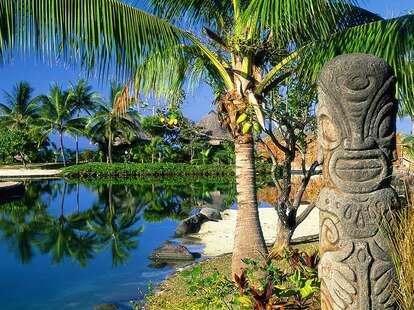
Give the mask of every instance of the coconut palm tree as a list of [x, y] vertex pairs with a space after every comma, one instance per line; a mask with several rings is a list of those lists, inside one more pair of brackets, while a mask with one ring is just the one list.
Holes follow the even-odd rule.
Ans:
[[0, 103], [0, 123], [5, 126], [13, 130], [22, 131], [26, 131], [30, 129], [38, 115], [38, 105], [37, 98], [33, 98], [33, 88], [26, 82], [22, 81], [15, 85], [11, 93], [5, 91], [5, 103]]
[[101, 102], [96, 108], [97, 112], [89, 120], [86, 127], [94, 140], [102, 140], [102, 137], [107, 144], [107, 162], [112, 164], [112, 149], [115, 137], [126, 138], [129, 136], [133, 136], [139, 128], [137, 121], [138, 114], [130, 110], [126, 113], [119, 115], [115, 109], [116, 102], [123, 91], [122, 85], [114, 83], [111, 85], [110, 100], [105, 102]]
[[85, 119], [74, 117], [77, 113], [77, 109], [74, 105], [72, 99], [73, 94], [69, 91], [66, 91], [56, 85], [50, 87], [49, 95], [43, 95], [38, 98], [42, 103], [40, 110], [40, 126], [43, 130], [42, 131], [45, 138], [50, 134], [56, 132], [59, 137], [60, 150], [64, 166], [66, 166], [66, 159], [63, 138], [64, 132], [72, 135], [76, 134], [80, 134], [84, 131], [85, 123]]
[[128, 76], [135, 72], [135, 85], [137, 92], [167, 97], [176, 96], [189, 78], [194, 82], [206, 79], [215, 87], [218, 107], [222, 120], [235, 139], [236, 169], [239, 213], [237, 222], [232, 272], [240, 272], [241, 258], [248, 257], [262, 261], [267, 252], [259, 222], [255, 187], [254, 142], [252, 127], [266, 129], [261, 104], [271, 89], [286, 77], [294, 74], [311, 83], [325, 62], [339, 54], [353, 52], [373, 53], [388, 60], [396, 71], [401, 96], [408, 100], [408, 86], [412, 84], [413, 72], [406, 65], [408, 51], [412, 50], [414, 38], [414, 16], [409, 15], [390, 20], [383, 20], [378, 16], [355, 6], [358, 1], [354, 0], [175, 0], [147, 0], [147, 7], [152, 8], [154, 15], [121, 1], [113, 0], [94, 1], [90, 0], [39, 0], [35, 2], [28, 0], [3, 0], [0, 7], [3, 23], [12, 29], [1, 29], [0, 52], [6, 53], [18, 41], [23, 49], [31, 48], [36, 49], [45, 55], [58, 55], [70, 61], [80, 61], [87, 69], [96, 68], [102, 77], [114, 65], [119, 76]]
[[[101, 99], [97, 93], [92, 91], [92, 88], [85, 80], [81, 79], [76, 84], [72, 85], [70, 89], [71, 95], [71, 99], [73, 107], [76, 111], [77, 118], [79, 118], [81, 112], [85, 112], [89, 114], [93, 111], [98, 103]], [[80, 163], [79, 162], [79, 138], [77, 133], [75, 133], [76, 153], [76, 164]]]

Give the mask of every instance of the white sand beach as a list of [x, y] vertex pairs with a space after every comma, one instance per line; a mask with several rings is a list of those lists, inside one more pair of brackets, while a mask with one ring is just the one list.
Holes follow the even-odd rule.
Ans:
[[51, 177], [58, 176], [61, 174], [61, 170], [57, 169], [26, 169], [22, 168], [22, 169], [18, 168], [10, 169], [6, 168], [8, 169], [0, 169], [0, 178], [20, 178], [41, 177]]
[[[236, 224], [237, 210], [226, 210], [221, 213], [223, 219], [217, 222], [210, 221], [203, 224], [199, 233], [190, 235], [196, 238], [199, 238], [201, 243], [205, 244], [203, 254], [207, 256], [217, 256], [223, 254], [232, 252], [233, 248], [233, 244], [234, 232]], [[266, 243], [271, 244], [275, 241], [276, 223], [276, 211], [272, 208], [259, 208], [259, 215]], [[314, 208], [305, 221], [300, 224], [292, 237], [295, 238], [317, 234], [319, 231], [319, 213], [317, 208]], [[302, 206], [299, 210], [299, 214], [306, 208]]]

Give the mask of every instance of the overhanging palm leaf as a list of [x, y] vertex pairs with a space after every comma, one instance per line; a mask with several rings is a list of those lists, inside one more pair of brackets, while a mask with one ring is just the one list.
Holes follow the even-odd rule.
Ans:
[[150, 0], [151, 3], [154, 8], [155, 13], [171, 21], [177, 21], [181, 23], [185, 23], [193, 26], [202, 24], [217, 27], [223, 27], [231, 21], [232, 21], [233, 11], [232, 2], [228, 0], [187, 0], [181, 1], [159, 0]]
[[335, 33], [326, 39], [314, 42], [303, 49], [300, 56], [300, 71], [305, 78], [309, 81], [314, 81], [324, 64], [334, 57], [341, 54], [358, 52], [365, 53], [370, 53], [387, 60], [390, 65], [392, 66], [397, 77], [400, 97], [406, 99], [406, 105], [411, 105], [408, 100], [412, 100], [414, 78], [413, 71], [413, 66], [410, 62], [409, 54], [414, 52], [414, 16], [407, 15], [399, 18], [388, 20], [382, 20], [357, 26], [341, 31]]
[[43, 54], [59, 55], [68, 61], [80, 61], [89, 68], [96, 64], [102, 73], [114, 63], [119, 73], [130, 73], [149, 52], [162, 50], [179, 42], [182, 33], [179, 29], [164, 21], [132, 6], [115, 0], [53, 0], [2, 0], [3, 14], [10, 20], [15, 20], [15, 27], [5, 28], [1, 30], [11, 32], [11, 38], [15, 37], [21, 50], [35, 49]]

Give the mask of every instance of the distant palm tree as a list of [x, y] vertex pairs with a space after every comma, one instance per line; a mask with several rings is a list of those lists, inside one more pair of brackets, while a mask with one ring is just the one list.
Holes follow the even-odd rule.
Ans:
[[97, 107], [97, 112], [89, 121], [87, 125], [87, 129], [94, 139], [97, 140], [103, 137], [107, 144], [107, 162], [112, 164], [112, 148], [115, 136], [117, 136], [125, 138], [130, 135], [135, 133], [139, 128], [139, 126], [137, 122], [138, 114], [130, 110], [126, 114], [118, 115], [115, 110], [116, 103], [123, 90], [123, 86], [113, 83], [111, 87], [110, 100], [111, 101], [103, 102]]
[[[81, 79], [76, 84], [72, 85], [70, 90], [71, 94], [71, 99], [73, 106], [77, 113], [77, 118], [79, 118], [82, 111], [88, 113], [95, 110], [98, 103], [101, 99], [97, 93], [92, 91], [92, 88], [85, 80]], [[79, 162], [79, 146], [78, 135], [76, 132], [75, 136], [76, 146], [76, 164], [80, 163]]]
[[28, 130], [30, 126], [38, 116], [38, 105], [37, 98], [33, 98], [33, 89], [27, 82], [23, 81], [15, 85], [11, 93], [5, 92], [5, 103], [0, 103], [0, 123], [14, 130]]
[[63, 141], [63, 134], [67, 133], [72, 135], [84, 133], [85, 119], [80, 117], [76, 117], [77, 110], [74, 107], [72, 99], [73, 95], [72, 92], [64, 90], [58, 86], [55, 85], [50, 87], [49, 95], [44, 95], [39, 97], [42, 102], [42, 105], [40, 111], [40, 123], [43, 129], [44, 137], [46, 137], [50, 134], [56, 132], [59, 136], [59, 142], [61, 150], [61, 154], [64, 165], [66, 166], [66, 159]]

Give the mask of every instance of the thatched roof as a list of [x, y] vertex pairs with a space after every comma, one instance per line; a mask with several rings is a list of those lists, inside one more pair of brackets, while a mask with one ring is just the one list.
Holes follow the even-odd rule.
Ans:
[[133, 135], [128, 139], [128, 138], [124, 136], [120, 136], [115, 133], [114, 141], [113, 145], [115, 146], [126, 145], [132, 144], [131, 143], [130, 139], [132, 140], [145, 141], [150, 141], [151, 139], [144, 131], [141, 126], [139, 122], [137, 120], [133, 120], [134, 124], [135, 124], [136, 128]]
[[218, 117], [217, 113], [214, 111], [210, 111], [207, 115], [202, 118], [197, 124], [198, 127], [202, 128], [202, 132], [208, 136], [210, 140], [209, 143], [213, 145], [218, 145], [225, 140], [231, 140], [231, 137], [227, 130], [221, 127]]
[[[135, 126], [135, 130], [131, 133], [127, 135], [123, 134], [122, 132], [116, 131], [112, 134], [114, 135], [113, 142], [113, 146], [118, 147], [118, 146], [129, 145], [135, 141], [150, 141], [151, 137], [146, 134], [143, 129], [139, 121], [127, 115], [123, 116], [136, 125]], [[95, 133], [95, 134], [92, 140], [95, 143], [103, 144], [107, 144], [106, 138], [100, 133]]]

